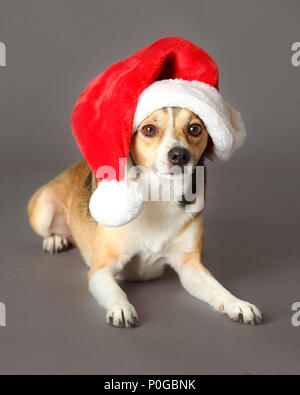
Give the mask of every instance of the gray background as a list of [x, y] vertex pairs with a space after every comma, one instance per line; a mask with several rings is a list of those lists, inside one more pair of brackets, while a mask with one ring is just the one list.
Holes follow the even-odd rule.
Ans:
[[[300, 300], [299, 231], [299, 155], [300, 69], [291, 65], [291, 44], [300, 40], [299, 25], [300, 4], [297, 0], [281, 1], [122, 0], [70, 0], [32, 1], [0, 0], [0, 40], [7, 45], [7, 68], [0, 68], [1, 181], [0, 300], [7, 305], [7, 328], [0, 328], [0, 373], [93, 374], [269, 374], [300, 373], [300, 328], [291, 326], [292, 304]], [[55, 256], [45, 255], [41, 249], [41, 241], [29, 228], [26, 215], [26, 204], [31, 194], [41, 185], [81, 157], [70, 132], [69, 119], [75, 101], [89, 80], [112, 63], [126, 57], [152, 41], [167, 35], [179, 35], [191, 40], [208, 51], [220, 67], [222, 93], [226, 99], [241, 111], [247, 126], [248, 138], [243, 147], [228, 164], [209, 164], [207, 203], [205, 218], [206, 230], [205, 263], [221, 282], [237, 295], [258, 305], [265, 314], [265, 324], [260, 327], [250, 327], [234, 324], [187, 294], [180, 285], [175, 274], [169, 270], [160, 281], [123, 285], [141, 318], [141, 326], [135, 330], [119, 330], [105, 325], [105, 314], [87, 292], [87, 271], [77, 250]]]

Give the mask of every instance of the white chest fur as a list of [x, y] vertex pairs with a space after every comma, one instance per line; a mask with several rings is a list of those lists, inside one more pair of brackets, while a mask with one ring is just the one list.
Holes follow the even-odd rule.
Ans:
[[[126, 238], [128, 238], [128, 245], [132, 246], [132, 250], [128, 254], [132, 256], [137, 254], [145, 261], [152, 261], [159, 257], [172, 242], [177, 234], [190, 219], [193, 214], [187, 212], [184, 208], [180, 207], [179, 201], [183, 195], [184, 185], [181, 178], [169, 180], [151, 172], [143, 174], [138, 181], [147, 192], [144, 196], [148, 197], [144, 202], [144, 206], [140, 215], [133, 221], [126, 225]], [[191, 184], [191, 178], [185, 183], [185, 188]]]
[[190, 218], [190, 214], [186, 213], [176, 202], [145, 202], [143, 210], [139, 217], [128, 226], [127, 236], [130, 240], [130, 244], [134, 245], [135, 253], [152, 254], [157, 254], [166, 248], [169, 243], [171, 243], [175, 236]]
[[[131, 261], [125, 266], [117, 278], [124, 280], [147, 280], [156, 278], [162, 275], [166, 263], [171, 263], [169, 253], [175, 240], [180, 243], [177, 237], [178, 233], [190, 218], [190, 214], [186, 213], [176, 202], [145, 202], [143, 210], [139, 217], [127, 226], [126, 236], [128, 244], [132, 248], [128, 252]], [[183, 246], [188, 245], [184, 239]]]

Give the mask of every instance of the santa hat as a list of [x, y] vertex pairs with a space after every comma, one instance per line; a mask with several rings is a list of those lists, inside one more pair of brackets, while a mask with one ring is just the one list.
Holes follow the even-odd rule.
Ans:
[[[89, 84], [76, 103], [71, 120], [72, 129], [80, 149], [99, 182], [98, 187], [92, 196], [90, 202], [90, 210], [93, 217], [104, 226], [121, 226], [136, 218], [142, 210], [143, 198], [138, 183], [126, 180], [125, 172], [126, 160], [129, 156], [131, 137], [140, 123], [149, 115], [160, 108], [169, 106], [186, 108], [194, 112], [204, 121], [213, 143], [212, 151], [208, 154], [211, 159], [227, 160], [242, 144], [245, 138], [245, 127], [239, 113], [224, 101], [218, 90], [218, 68], [214, 61], [204, 50], [184, 39], [175, 37], [161, 39], [139, 51], [130, 57], [111, 66], [93, 80]], [[106, 172], [109, 178], [104, 178]]]

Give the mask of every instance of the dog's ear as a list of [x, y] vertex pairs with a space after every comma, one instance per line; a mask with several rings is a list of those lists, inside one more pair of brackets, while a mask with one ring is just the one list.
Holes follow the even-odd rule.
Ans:
[[208, 154], [213, 152], [214, 146], [212, 138], [209, 135], [207, 146], [206, 151]]

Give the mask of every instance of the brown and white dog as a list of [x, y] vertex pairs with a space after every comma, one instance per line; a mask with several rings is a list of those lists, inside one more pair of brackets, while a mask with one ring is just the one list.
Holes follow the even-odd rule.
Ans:
[[[235, 297], [220, 284], [205, 267], [202, 261], [203, 239], [203, 210], [189, 212], [182, 201], [182, 184], [176, 186], [173, 198], [169, 201], [145, 201], [142, 213], [136, 219], [124, 226], [112, 228], [102, 226], [91, 217], [89, 210], [89, 200], [98, 183], [85, 159], [64, 172], [48, 184], [37, 191], [30, 201], [28, 209], [31, 227], [44, 239], [44, 250], [51, 253], [60, 252], [68, 248], [71, 243], [78, 247], [89, 269], [89, 289], [100, 305], [107, 309], [107, 322], [118, 327], [135, 327], [138, 322], [137, 312], [116, 280], [137, 280], [144, 281], [157, 278], [163, 274], [165, 266], [169, 265], [178, 273], [181, 283], [190, 294], [207, 303], [214, 309], [226, 314], [234, 321], [250, 324], [260, 324], [263, 316], [255, 306]], [[204, 122], [192, 112], [185, 109], [167, 107], [154, 112], [141, 123], [132, 139], [130, 167], [133, 163], [145, 169], [144, 182], [151, 184], [156, 179], [162, 184], [172, 177], [171, 168], [175, 165], [181, 169], [201, 163], [210, 140]]]

